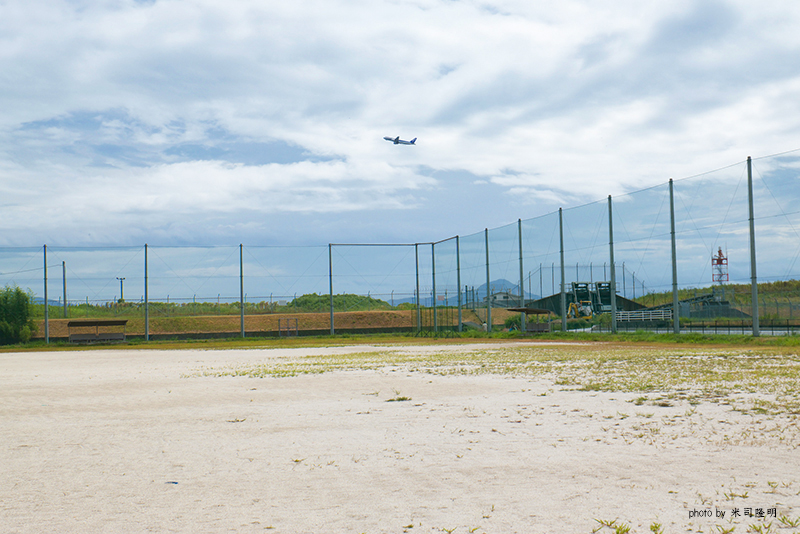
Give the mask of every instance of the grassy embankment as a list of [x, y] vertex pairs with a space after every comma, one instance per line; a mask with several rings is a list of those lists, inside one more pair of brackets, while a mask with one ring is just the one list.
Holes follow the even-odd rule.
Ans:
[[[766, 306], [767, 310], [761, 310], [762, 314], [766, 311], [768, 315], [778, 315], [782, 318], [788, 318], [790, 307], [796, 312], [800, 305], [800, 280], [789, 280], [763, 283], [758, 283], [758, 297], [761, 305]], [[725, 299], [729, 301], [735, 307], [749, 308], [752, 304], [752, 289], [750, 284], [726, 284], [723, 288], [711, 286], [693, 289], [679, 289], [678, 294], [679, 301], [714, 292], [721, 296], [724, 290]], [[634, 300], [649, 307], [672, 303], [672, 291], [666, 291], [658, 293], [650, 293], [639, 297]], [[800, 317], [800, 313], [793, 313], [795, 317]], [[777, 308], [772, 307], [777, 303]]]
[[[170, 303], [156, 302], [149, 304], [149, 328], [152, 335], [176, 335], [188, 333], [235, 333], [240, 331], [240, 303]], [[304, 295], [284, 305], [261, 303], [245, 303], [245, 329], [249, 332], [278, 331], [280, 319], [297, 318], [299, 330], [323, 332], [330, 327], [329, 313], [330, 299], [329, 295]], [[414, 321], [414, 305], [404, 304], [393, 307], [382, 300], [355, 295], [334, 295], [336, 327], [341, 329], [370, 328], [413, 327]], [[762, 320], [800, 319], [800, 280], [759, 284], [759, 300], [763, 303], [761, 311]], [[69, 319], [85, 319], [123, 318], [129, 321], [126, 332], [132, 335], [144, 335], [144, 307], [142, 303], [115, 303], [101, 306], [83, 304], [69, 307], [67, 311]], [[751, 301], [751, 289], [749, 285], [726, 285], [726, 296], [736, 307], [749, 308]], [[50, 306], [48, 310], [51, 338], [66, 337], [68, 333], [62, 307]], [[635, 300], [649, 306], [672, 303], [672, 292], [647, 294]], [[38, 305], [33, 308], [33, 317], [38, 320], [38, 330], [34, 337], [42, 338], [44, 334], [44, 306]], [[493, 309], [493, 323], [495, 328], [502, 327], [511, 314], [505, 309]], [[456, 313], [440, 307], [439, 325], [456, 325]], [[679, 298], [684, 299], [711, 292], [711, 287], [679, 290]], [[486, 310], [479, 310], [479, 314], [464, 309], [463, 320], [479, 324], [484, 320]], [[602, 315], [590, 320], [581, 319], [572, 326], [586, 326], [604, 321]], [[736, 318], [730, 320], [738, 324], [742, 319]], [[603, 339], [608, 339], [609, 334], [603, 334]], [[723, 324], [726, 319], [716, 319]], [[469, 335], [479, 336], [479, 331]], [[682, 318], [682, 323], [691, 322]]]
[[254, 337], [194, 340], [160, 340], [156, 341], [132, 340], [124, 344], [107, 344], [75, 345], [60, 340], [46, 345], [42, 339], [37, 339], [29, 343], [0, 347], [0, 352], [56, 350], [101, 350], [111, 348], [121, 350], [151, 349], [156, 350], [213, 349], [258, 349], [355, 345], [442, 344], [465, 343], [488, 343], [514, 341], [545, 342], [551, 341], [587, 343], [603, 345], [656, 346], [684, 346], [727, 347], [750, 351], [773, 350], [796, 354], [800, 345], [800, 336], [770, 336], [754, 337], [747, 335], [681, 334], [657, 334], [643, 331], [617, 334], [582, 332], [539, 334], [535, 336], [522, 336], [516, 332], [496, 332], [489, 334], [479, 331], [471, 330], [460, 334], [450, 333], [445, 337], [435, 337], [429, 333], [424, 335], [406, 334], [346, 334], [273, 338]]

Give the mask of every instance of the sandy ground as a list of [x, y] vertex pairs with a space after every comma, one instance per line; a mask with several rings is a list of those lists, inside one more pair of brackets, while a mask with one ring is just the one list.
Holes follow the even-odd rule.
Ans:
[[[537, 533], [616, 532], [599, 521], [630, 526], [632, 532], [651, 532], [652, 523], [662, 523], [664, 532], [721, 532], [732, 527], [745, 533], [752, 524], [766, 532], [800, 532], [800, 528], [784, 528], [770, 513], [793, 519], [800, 516], [800, 452], [795, 434], [785, 434], [781, 417], [744, 415], [719, 402], [661, 407], [633, 405], [634, 394], [566, 390], [548, 380], [500, 376], [440, 376], [394, 368], [334, 372], [279, 378], [201, 376], [199, 369], [260, 363], [305, 355], [365, 351], [365, 347], [235, 351], [91, 351], [0, 354], [0, 532], [144, 532], [421, 533], [436, 532]], [[747, 508], [764, 511], [764, 519], [745, 516]], [[436, 350], [469, 351], [477, 348], [461, 345]], [[411, 400], [386, 402], [401, 396]]]

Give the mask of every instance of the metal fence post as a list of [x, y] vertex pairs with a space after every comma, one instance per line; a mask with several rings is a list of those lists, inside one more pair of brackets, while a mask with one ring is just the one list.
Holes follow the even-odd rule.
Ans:
[[422, 325], [421, 324], [420, 292], [419, 269], [419, 259], [418, 244], [415, 244], [415, 254], [416, 276], [416, 306], [417, 328], [417, 333], [421, 332]]
[[[540, 290], [539, 299], [543, 299], [544, 297], [543, 284], [543, 265], [540, 261], [539, 271], [540, 277], [539, 275], [540, 281]], [[530, 286], [530, 281], [529, 284]]]
[[49, 322], [48, 299], [48, 287], [47, 264], [47, 247], [45, 244], [43, 247], [43, 256], [44, 278], [43, 282], [44, 284], [44, 318], [45, 340], [46, 343], [49, 344]]
[[462, 315], [462, 307], [461, 284], [461, 277], [460, 254], [460, 241], [459, 236], [456, 236], [456, 261], [457, 277], [458, 299], [458, 332], [463, 332]]
[[63, 292], [63, 299], [64, 303], [63, 310], [63, 317], [66, 319], [68, 316], [67, 300], [66, 281], [66, 268], [65, 261], [62, 261], [62, 270]]
[[611, 301], [611, 333], [617, 333], [617, 323], [616, 318], [617, 314], [616, 297], [616, 278], [614, 252], [613, 226], [612, 203], [612, 198], [609, 194], [608, 199], [609, 240], [610, 263], [611, 267], [610, 273], [611, 277], [610, 283], [611, 287], [610, 295]]
[[672, 274], [673, 311], [673, 331], [676, 335], [680, 333], [678, 286], [677, 263], [676, 242], [675, 223], [674, 200], [673, 180], [669, 179], [669, 184], [670, 210], [671, 242]]
[[489, 246], [488, 227], [485, 230], [485, 242], [486, 264], [486, 292], [487, 314], [487, 333], [492, 331], [491, 303], [490, 272], [490, 263]]
[[240, 319], [241, 337], [244, 338], [245, 337], [244, 306], [244, 288], [243, 265], [243, 246], [244, 245], [240, 244]]
[[332, 264], [332, 244], [329, 243], [329, 301], [330, 323], [330, 334], [335, 336], [334, 319], [334, 304], [333, 287]]
[[433, 317], [433, 330], [435, 334], [438, 330], [437, 301], [436, 284], [435, 251], [435, 243], [431, 243], [432, 265], [432, 295]]
[[749, 216], [750, 258], [751, 268], [751, 287], [753, 307], [752, 309], [753, 313], [752, 336], [760, 336], [758, 305], [758, 294], [756, 264], [756, 250], [754, 216], [751, 157], [748, 155], [747, 162], [748, 190]]
[[149, 342], [149, 287], [148, 264], [148, 246], [146, 243], [144, 246], [144, 282], [145, 326], [145, 340]]
[[[523, 251], [522, 226], [521, 219], [518, 219], [518, 230], [519, 252], [520, 289], [520, 306], [524, 308], [525, 307], [524, 284]], [[520, 327], [522, 333], [526, 332], [526, 324], [527, 319], [524, 310], [520, 315]]]
[[625, 262], [623, 262], [622, 265], [623, 286], [623, 295], [626, 299], [627, 297], [626, 281], [625, 276]]
[[567, 332], [566, 302], [565, 275], [564, 250], [563, 225], [563, 217], [562, 208], [559, 208], [559, 225], [560, 247], [560, 259], [561, 277], [560, 300], [562, 332]]

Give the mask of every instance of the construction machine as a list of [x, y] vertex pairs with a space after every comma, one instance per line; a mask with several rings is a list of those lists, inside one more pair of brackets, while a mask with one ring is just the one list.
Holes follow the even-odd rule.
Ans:
[[593, 316], [593, 311], [592, 302], [584, 300], [577, 303], [575, 302], [570, 303], [569, 306], [567, 316], [573, 318], [587, 317], [590, 318]]

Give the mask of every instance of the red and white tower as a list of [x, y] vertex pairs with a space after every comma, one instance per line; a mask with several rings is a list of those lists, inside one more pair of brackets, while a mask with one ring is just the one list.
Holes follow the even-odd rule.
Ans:
[[720, 247], [717, 254], [712, 256], [712, 280], [713, 282], [722, 284], [729, 281], [728, 266], [728, 257], [725, 255]]

